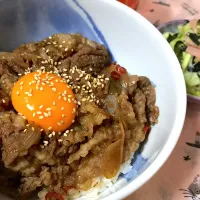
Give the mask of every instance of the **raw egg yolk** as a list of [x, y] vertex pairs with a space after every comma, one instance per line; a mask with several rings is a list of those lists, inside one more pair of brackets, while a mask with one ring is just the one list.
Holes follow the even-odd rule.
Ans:
[[18, 80], [15, 84], [12, 90], [12, 103], [16, 111], [20, 113], [25, 116], [28, 122], [33, 122], [37, 125], [43, 129], [48, 130], [59, 132], [66, 130], [72, 124], [76, 114], [76, 108], [75, 97], [73, 92], [63, 79], [56, 75], [51, 73], [39, 72], [34, 72], [25, 75]]

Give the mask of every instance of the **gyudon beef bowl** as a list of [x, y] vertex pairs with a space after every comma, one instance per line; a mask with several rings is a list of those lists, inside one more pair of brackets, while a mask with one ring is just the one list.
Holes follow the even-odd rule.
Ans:
[[[55, 1], [13, 1], [0, 1], [0, 30], [2, 34], [0, 40], [0, 144], [1, 148], [0, 175], [0, 191], [3, 199], [39, 199], [43, 200], [96, 199], [122, 199], [145, 183], [164, 163], [173, 149], [180, 134], [184, 119], [186, 104], [186, 95], [184, 81], [177, 59], [167, 43], [153, 26], [135, 12], [118, 2], [98, 0], [94, 1], [85, 0]], [[121, 26], [113, 26], [114, 20]]]

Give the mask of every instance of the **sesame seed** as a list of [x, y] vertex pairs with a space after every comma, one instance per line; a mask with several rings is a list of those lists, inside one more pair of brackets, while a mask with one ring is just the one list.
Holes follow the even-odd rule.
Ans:
[[73, 132], [73, 129], [70, 129], [70, 132]]
[[43, 113], [40, 111], [35, 112], [39, 115]]
[[52, 127], [48, 127], [48, 130], [52, 130]]
[[23, 88], [22, 84], [20, 87], [20, 90], [24, 89]]
[[[64, 101], [67, 101], [67, 99], [68, 98], [64, 97]], [[69, 102], [69, 99], [68, 100]]]
[[6, 102], [3, 98], [2, 101], [3, 103], [7, 103]]
[[43, 141], [43, 142], [45, 146], [48, 145], [49, 142], [47, 141]]
[[57, 125], [59, 126], [63, 125], [59, 122], [57, 122]]
[[42, 109], [43, 107], [43, 105], [41, 105], [40, 104], [39, 109]]
[[72, 113], [73, 114], [77, 111], [75, 110], [77, 109], [73, 108]]
[[43, 87], [40, 87], [40, 91], [43, 91]]
[[60, 96], [59, 95], [58, 100], [61, 100], [62, 97]]
[[32, 116], [35, 117], [36, 115], [35, 111]]
[[43, 113], [45, 117], [49, 117], [48, 113], [45, 112]]
[[56, 92], [56, 88], [55, 87], [51, 89], [53, 90], [51, 91]]
[[66, 41], [62, 41], [62, 43], [66, 43]]
[[64, 107], [62, 107], [61, 110], [62, 112], [64, 109]]
[[64, 134], [65, 138], [67, 135], [65, 132]]
[[65, 114], [62, 114], [62, 117], [65, 117]]
[[51, 35], [50, 37], [49, 35], [49, 39], [52, 39]]
[[46, 108], [47, 111], [51, 111], [53, 109], [50, 108]]
[[40, 129], [40, 133], [41, 132], [45, 129]]
[[65, 48], [65, 51], [68, 51], [68, 48]]
[[39, 119], [44, 119], [44, 116], [39, 116]]
[[106, 81], [109, 81], [109, 78], [105, 78]]
[[69, 133], [69, 130], [66, 130], [65, 133]]
[[26, 119], [27, 118], [23, 115], [22, 114], [22, 118]]
[[53, 102], [53, 106], [57, 105], [56, 104], [56, 102]]
[[63, 140], [62, 139], [58, 139], [58, 142], [63, 142]]
[[29, 93], [28, 96], [33, 96], [33, 95]]
[[61, 65], [61, 62], [58, 62], [58, 65]]
[[28, 130], [26, 129], [25, 128], [23, 132], [26, 132]]
[[45, 147], [42, 145], [39, 146], [43, 149]]
[[88, 81], [87, 83], [89, 87], [91, 87], [91, 83]]
[[46, 52], [47, 54], [49, 51], [49, 49], [47, 49]]
[[36, 128], [32, 127], [32, 131], [35, 131], [35, 129]]
[[74, 123], [76, 121], [74, 120], [71, 122]]
[[52, 134], [54, 137], [56, 133], [55, 132], [54, 130], [52, 133]]
[[23, 85], [24, 84], [23, 80], [21, 83], [20, 81], [20, 85]]
[[50, 138], [54, 135], [51, 134], [49, 134], [48, 137]]
[[86, 100], [86, 98], [83, 98], [82, 101], [85, 102]]
[[51, 116], [51, 112], [49, 110], [48, 114], [49, 118]]
[[60, 45], [58, 46], [61, 48], [64, 46]]

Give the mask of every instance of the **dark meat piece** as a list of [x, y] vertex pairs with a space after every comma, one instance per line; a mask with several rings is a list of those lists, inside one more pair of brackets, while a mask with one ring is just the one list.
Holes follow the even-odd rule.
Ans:
[[155, 89], [152, 85], [150, 81], [147, 77], [139, 77], [139, 79], [140, 79], [138, 83], [139, 87], [142, 91], [144, 94], [146, 98], [146, 109], [148, 122], [151, 124], [154, 123], [156, 123], [159, 115], [159, 108], [155, 105], [156, 101], [156, 94]]
[[1, 187], [0, 188], [0, 192], [1, 192], [10, 196], [16, 199], [17, 199], [21, 196], [20, 195], [18, 191], [18, 188], [20, 184], [20, 176], [19, 174], [8, 169], [4, 167], [4, 165], [1, 161], [0, 163], [0, 183]]
[[82, 113], [87, 114], [82, 117], [81, 116], [80, 121], [79, 119], [81, 125], [89, 132], [88, 135], [90, 137], [92, 136], [93, 132], [93, 128], [95, 125], [99, 125], [104, 121], [102, 120], [109, 119], [110, 117], [108, 113], [107, 113], [102, 109], [95, 105], [95, 103], [88, 103], [86, 104], [81, 106], [80, 111]]
[[62, 63], [58, 65], [58, 69], [69, 69], [76, 66], [80, 69], [91, 73], [89, 74], [95, 73], [99, 73], [105, 66], [111, 62], [109, 54], [107, 50], [104, 46], [93, 41], [91, 41], [84, 37], [79, 34], [56, 34], [38, 43], [31, 43], [23, 45], [14, 51], [16, 54], [20, 55], [23, 59], [29, 63], [33, 63], [32, 70], [36, 70], [43, 66], [46, 68], [46, 71], [54, 70], [53, 64], [55, 66], [60, 62]]
[[0, 87], [4, 92], [5, 93], [10, 96], [11, 94], [12, 89], [14, 84], [17, 80], [17, 76], [12, 74], [7, 70], [7, 66], [3, 65], [0, 61]]
[[23, 74], [25, 70], [29, 67], [29, 64], [25, 62], [24, 62], [23, 58], [22, 58], [18, 55], [14, 53], [0, 52], [0, 63], [5, 66], [7, 67], [7, 68], [10, 72], [10, 73], [18, 75], [19, 74]]
[[58, 146], [57, 141], [54, 139], [53, 139], [48, 143], [50, 144], [43, 149], [37, 146], [35, 148], [31, 148], [29, 152], [29, 154], [32, 158], [33, 157], [37, 158], [40, 162], [42, 164], [49, 164], [47, 165], [51, 166], [55, 165], [58, 161], [60, 159], [57, 159], [56, 155], [54, 153], [56, 149]]
[[28, 176], [30, 177], [23, 177], [21, 180], [21, 185], [20, 192], [23, 194], [25, 194], [36, 190], [37, 188], [42, 186], [42, 182], [38, 177], [34, 177]]
[[[85, 38], [78, 34], [74, 34], [76, 35], [69, 35], [73, 38], [71, 43], [69, 39], [69, 43], [75, 44], [73, 48], [70, 44], [70, 47], [65, 47], [68, 49], [67, 52], [71, 50], [74, 54], [62, 62], [64, 63], [59, 68], [63, 67], [68, 69], [73, 67], [76, 66], [80, 69], [86, 71], [84, 72], [92, 74], [94, 73], [98, 73], [107, 65], [111, 62], [111, 60], [107, 50], [104, 46], [93, 41], [91, 41], [86, 38]], [[74, 40], [75, 37], [75, 42]]]
[[8, 109], [10, 107], [11, 103], [10, 95], [9, 97], [4, 91], [0, 90], [0, 111], [4, 111]]
[[97, 145], [108, 138], [109, 138], [109, 135], [112, 135], [112, 130], [107, 128], [108, 129], [106, 129], [102, 127], [102, 128], [99, 129], [95, 132], [93, 137], [86, 143], [80, 145], [80, 149], [76, 152], [72, 154], [71, 153], [68, 160], [68, 164], [70, 164], [75, 161], [80, 159], [82, 157], [86, 157], [91, 149], [95, 146]]
[[42, 167], [41, 171], [38, 176], [31, 176], [22, 178], [22, 184], [20, 189], [22, 194], [25, 193], [29, 193], [35, 190], [43, 185], [45, 186], [49, 186], [51, 191], [52, 190], [55, 191], [60, 192], [64, 186], [66, 186], [65, 182], [69, 181], [67, 180], [69, 175], [69, 166], [60, 165], [56, 167]]
[[147, 122], [146, 115], [146, 98], [142, 91], [140, 89], [136, 89], [134, 96], [132, 98], [133, 105], [134, 111], [136, 115], [137, 120], [141, 123], [145, 123]]
[[123, 93], [121, 94], [120, 94], [117, 101], [118, 101], [118, 105], [115, 113], [113, 114], [114, 118], [115, 118], [122, 121], [122, 122], [125, 127], [129, 125], [132, 125], [136, 123], [135, 113], [134, 113], [132, 105], [128, 100], [128, 96], [124, 93]]
[[12, 111], [8, 111], [10, 112], [0, 112], [0, 138], [2, 138], [2, 135], [7, 136], [9, 136], [11, 133], [20, 131], [25, 129], [26, 123], [26, 121], [22, 116], [18, 115]]
[[125, 130], [125, 134], [124, 151], [123, 162], [124, 162], [130, 159], [130, 157], [131, 153], [135, 152], [138, 148], [140, 144], [145, 138], [145, 134], [144, 129], [143, 131], [145, 125], [141, 123], [142, 124], [138, 123], [139, 124], [136, 124], [134, 128], [127, 130]]
[[27, 127], [27, 131], [25, 132], [23, 131], [19, 132], [15, 132], [9, 135], [5, 135], [4, 132], [2, 136], [3, 152], [3, 160], [6, 166], [10, 165], [17, 157], [21, 157], [25, 155], [27, 155], [29, 149], [32, 145], [36, 144], [40, 141], [40, 137], [41, 133], [39, 128], [38, 128], [33, 125], [31, 125]]

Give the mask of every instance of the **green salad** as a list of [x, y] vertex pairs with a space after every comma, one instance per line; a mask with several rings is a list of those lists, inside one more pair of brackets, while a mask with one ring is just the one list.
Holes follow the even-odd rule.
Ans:
[[178, 33], [165, 32], [163, 35], [169, 43], [172, 48], [174, 51], [181, 65], [185, 80], [187, 89], [187, 92], [192, 95], [199, 96], [200, 98], [200, 20], [193, 20], [188, 23], [183, 25], [179, 25], [178, 28]]

